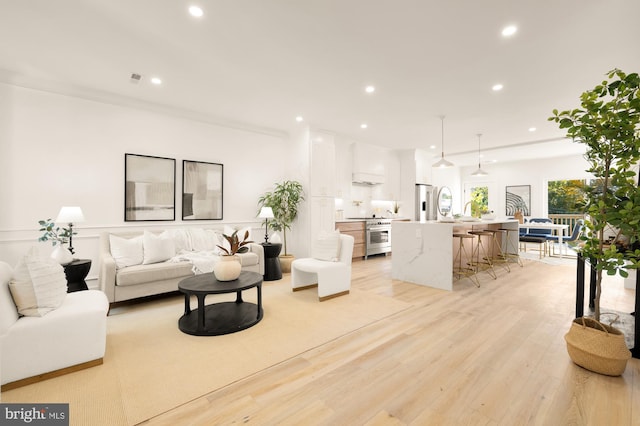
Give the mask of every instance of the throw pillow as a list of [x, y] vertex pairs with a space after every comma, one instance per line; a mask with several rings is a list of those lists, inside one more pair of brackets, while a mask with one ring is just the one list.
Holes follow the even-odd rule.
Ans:
[[312, 247], [312, 257], [319, 260], [330, 261], [335, 262], [339, 261], [340, 251], [340, 234], [339, 230], [329, 232], [325, 231], [320, 231], [320, 232]]
[[165, 261], [173, 257], [176, 251], [175, 245], [172, 238], [168, 236], [158, 236], [150, 232], [145, 230], [143, 236], [143, 264], [151, 264]]
[[33, 246], [30, 251], [20, 260], [14, 271], [14, 276], [9, 285], [10, 290], [18, 311], [22, 316], [43, 316], [61, 306], [66, 296], [67, 290], [67, 282], [63, 267], [52, 259], [39, 257], [36, 250]]
[[110, 235], [110, 250], [118, 269], [130, 266], [142, 264], [144, 258], [143, 251], [143, 236], [139, 236], [134, 238], [129, 239], [120, 237], [114, 235]]
[[161, 237], [167, 236], [173, 239], [174, 244], [176, 252], [177, 253], [181, 251], [192, 251], [190, 236], [187, 229], [173, 229], [171, 230], [167, 230], [162, 233]]
[[191, 240], [192, 248], [195, 251], [208, 251], [215, 250], [218, 242], [216, 234], [213, 230], [205, 230], [201, 228], [189, 228], [189, 232]]

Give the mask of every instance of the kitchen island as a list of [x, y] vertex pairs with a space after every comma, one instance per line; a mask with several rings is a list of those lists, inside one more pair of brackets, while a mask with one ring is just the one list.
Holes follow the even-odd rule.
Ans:
[[453, 234], [486, 229], [510, 229], [508, 242], [505, 234], [499, 234], [501, 246], [505, 252], [514, 253], [518, 248], [518, 220], [505, 220], [482, 220], [465, 222], [413, 221], [393, 221], [392, 226], [392, 278], [417, 284], [450, 291], [453, 290], [453, 263], [458, 247], [458, 242], [454, 241]]

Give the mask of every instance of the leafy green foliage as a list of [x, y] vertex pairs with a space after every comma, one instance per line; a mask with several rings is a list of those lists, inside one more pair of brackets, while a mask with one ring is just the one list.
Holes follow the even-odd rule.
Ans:
[[584, 212], [586, 193], [586, 184], [584, 180], [561, 180], [557, 181], [548, 181], [548, 212], [551, 214], [575, 214]]
[[226, 255], [231, 256], [237, 253], [244, 253], [248, 251], [248, 247], [246, 246], [250, 243], [253, 243], [253, 241], [248, 240], [249, 236], [249, 230], [246, 231], [241, 242], [238, 236], [238, 230], [235, 230], [230, 236], [225, 234], [223, 236], [229, 244], [229, 249], [219, 245], [216, 246], [221, 249]]
[[268, 221], [269, 227], [275, 231], [283, 231], [284, 255], [288, 255], [287, 248], [286, 231], [290, 229], [292, 224], [298, 215], [298, 208], [300, 204], [304, 199], [303, 187], [299, 182], [286, 180], [280, 183], [276, 183], [274, 190], [266, 193], [258, 199], [259, 208], [264, 207], [272, 207], [274, 218]]
[[[53, 246], [57, 244], [63, 244], [67, 243], [72, 234], [69, 228], [63, 228], [57, 227], [51, 218], [44, 220], [39, 220], [38, 222], [41, 227], [39, 230], [40, 232], [44, 232], [42, 236], [37, 240], [41, 242], [47, 241], [51, 241]], [[73, 236], [77, 234], [76, 232], [73, 232]]]
[[474, 217], [479, 217], [483, 214], [489, 213], [488, 202], [488, 187], [484, 186], [482, 187], [474, 187], [471, 192], [470, 198], [471, 214]]
[[[627, 275], [626, 268], [639, 268], [640, 250], [636, 250], [640, 229], [640, 190], [637, 185], [635, 172], [631, 170], [640, 160], [640, 78], [636, 72], [629, 75], [615, 68], [607, 74], [607, 80], [580, 95], [581, 107], [571, 110], [561, 111], [555, 110], [549, 120], [559, 123], [559, 128], [567, 130], [567, 136], [587, 147], [585, 158], [590, 165], [587, 170], [600, 180], [598, 185], [587, 187], [584, 211], [589, 217], [585, 222], [586, 233], [583, 237], [582, 256], [597, 261], [596, 317], [599, 321], [602, 272], [612, 275], [619, 273], [623, 276]], [[621, 234], [628, 238], [628, 243], [624, 248], [604, 242], [604, 230], [609, 225], [618, 228]]]

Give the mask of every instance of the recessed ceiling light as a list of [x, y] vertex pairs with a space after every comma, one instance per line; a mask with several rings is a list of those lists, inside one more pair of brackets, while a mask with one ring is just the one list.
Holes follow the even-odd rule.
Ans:
[[302, 122], [304, 120], [302, 116], [298, 116], [295, 118], [296, 122]]
[[161, 79], [157, 77], [154, 77], [150, 80], [152, 84], [156, 85], [160, 85], [162, 84], [162, 80]]
[[365, 129], [369, 126], [365, 123], [364, 123], [359, 126], [363, 129]]
[[365, 88], [366, 93], [371, 93], [375, 92], [375, 87], [370, 85]]
[[492, 90], [495, 91], [499, 91], [503, 89], [503, 85], [501, 84], [496, 84], [492, 86]]
[[531, 127], [527, 130], [529, 130], [529, 132], [535, 132], [537, 130], [536, 127]]
[[436, 149], [436, 145], [430, 145], [430, 149]]
[[507, 37], [509, 37], [513, 35], [517, 32], [517, 27], [514, 25], [510, 25], [502, 29], [502, 36]]
[[200, 7], [193, 5], [188, 9], [191, 16], [196, 17], [202, 17], [203, 15], [203, 9], [200, 8]]

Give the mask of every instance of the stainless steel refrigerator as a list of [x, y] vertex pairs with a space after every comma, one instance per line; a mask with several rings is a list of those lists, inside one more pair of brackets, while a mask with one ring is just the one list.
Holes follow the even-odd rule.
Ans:
[[437, 220], [437, 205], [436, 201], [437, 193], [437, 188], [431, 185], [421, 184], [416, 184], [415, 189], [415, 204], [416, 208], [415, 215], [415, 221]]

